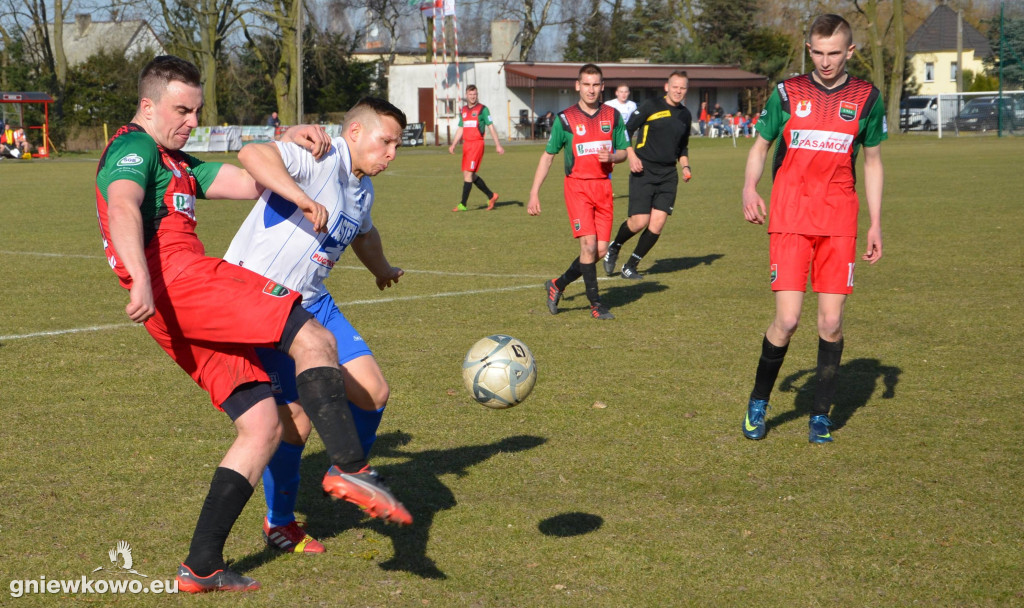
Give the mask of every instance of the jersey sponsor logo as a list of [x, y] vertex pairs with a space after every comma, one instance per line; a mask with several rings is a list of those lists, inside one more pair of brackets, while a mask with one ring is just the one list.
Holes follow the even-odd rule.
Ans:
[[764, 117], [767, 116], [767, 108], [764, 108], [760, 113], [760, 117]]
[[346, 215], [341, 214], [339, 226], [321, 241], [320, 248], [312, 252], [310, 258], [313, 262], [329, 270], [333, 268], [336, 262], [357, 234], [359, 227], [358, 223]]
[[576, 155], [578, 157], [589, 155], [596, 155], [603, 151], [611, 152], [612, 146], [611, 142], [607, 141], [597, 141], [593, 142], [582, 142], [575, 145]]
[[795, 115], [801, 118], [804, 118], [810, 115], [812, 109], [811, 100], [801, 100], [803, 101], [798, 101], [795, 110]]
[[143, 163], [144, 159], [136, 153], [130, 153], [118, 161], [117, 164], [118, 167], [130, 167], [139, 165]]
[[464, 120], [464, 127], [475, 127], [479, 124], [477, 120]]
[[273, 281], [268, 280], [262, 291], [265, 294], [275, 297], [286, 297], [290, 292], [287, 288]]
[[182, 213], [194, 221], [195, 218], [195, 213], [194, 208], [196, 199], [194, 195], [187, 193], [180, 193], [176, 192], [171, 194], [171, 199], [174, 207], [174, 211]]
[[771, 264], [770, 269], [770, 281], [773, 285], [775, 283], [778, 277], [778, 264]]
[[849, 153], [854, 139], [853, 134], [815, 130], [794, 130], [790, 134], [790, 149], [795, 150], [799, 149], [837, 153]]
[[586, 134], [586, 126], [583, 124], [577, 124], [575, 127], [575, 133], [580, 136], [582, 136]]
[[788, 97], [784, 83], [779, 83], [777, 86], [781, 100], [784, 102], [788, 101]]
[[854, 103], [845, 101], [841, 101], [839, 107], [839, 117], [845, 121], [851, 121], [855, 119], [857, 113], [858, 105]]
[[603, 133], [608, 133], [612, 131], [611, 121], [603, 120], [600, 123], [600, 128]]

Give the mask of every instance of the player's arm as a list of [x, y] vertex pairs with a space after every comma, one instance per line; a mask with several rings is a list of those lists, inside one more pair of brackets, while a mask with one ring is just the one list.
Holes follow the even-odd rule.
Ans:
[[764, 224], [766, 213], [766, 209], [764, 201], [757, 191], [757, 185], [762, 175], [771, 142], [761, 137], [757, 136], [749, 152], [744, 175], [744, 183], [742, 195], [744, 217], [748, 222], [756, 224]]
[[682, 172], [683, 181], [688, 182], [692, 177], [692, 172], [689, 163], [688, 154], [683, 154], [678, 159]]
[[305, 149], [311, 153], [315, 159], [320, 159], [330, 150], [331, 144], [331, 139], [323, 126], [317, 125], [297, 125], [287, 129], [283, 134], [279, 141], [294, 143]]
[[555, 155], [545, 150], [541, 156], [535, 174], [530, 192], [527, 210], [529, 215], [539, 215], [541, 211], [539, 196], [539, 191], [548, 174]]
[[598, 158], [600, 162], [605, 162], [620, 163], [626, 160], [632, 151], [632, 145], [627, 135], [626, 126], [619, 114], [616, 115], [613, 132], [613, 146], [614, 151], [605, 157], [605, 150], [598, 154]]
[[325, 232], [329, 214], [325, 207], [309, 197], [295, 181], [286, 167], [277, 144], [273, 142], [246, 144], [238, 153], [239, 160], [254, 182], [294, 203], [303, 211], [304, 215], [312, 224], [316, 232]]
[[867, 234], [867, 248], [863, 256], [864, 260], [873, 264], [882, 258], [882, 249], [881, 212], [883, 189], [884, 173], [880, 150], [880, 146], [863, 147], [864, 157], [864, 191], [869, 213], [870, 224]]
[[382, 290], [398, 283], [399, 279], [405, 273], [402, 269], [390, 265], [383, 251], [381, 237], [375, 226], [368, 231], [355, 237], [350, 245], [358, 258], [370, 272], [374, 275], [378, 289]]
[[113, 182], [107, 187], [107, 198], [109, 237], [120, 260], [132, 279], [129, 302], [125, 309], [126, 313], [133, 322], [142, 323], [155, 314], [155, 306], [150, 277], [143, 240], [142, 214], [140, 207], [144, 199], [144, 188], [132, 180], [121, 179]]
[[461, 126], [457, 128], [457, 129], [451, 144], [449, 148], [449, 153], [454, 154], [455, 148], [461, 140], [463, 133], [464, 128]]
[[491, 135], [495, 145], [495, 151], [499, 154], [503, 154], [504, 150], [500, 143], [499, 137], [492, 122], [487, 127]]

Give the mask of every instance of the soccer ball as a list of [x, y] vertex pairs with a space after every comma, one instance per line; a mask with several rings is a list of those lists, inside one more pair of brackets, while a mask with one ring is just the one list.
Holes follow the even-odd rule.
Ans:
[[489, 336], [480, 340], [471, 347], [465, 357], [462, 367], [463, 378], [465, 385], [475, 400], [487, 407], [495, 409], [503, 409], [512, 407], [523, 401], [533, 389], [537, 376], [536, 365], [532, 354], [525, 344], [511, 336], [498, 334]]

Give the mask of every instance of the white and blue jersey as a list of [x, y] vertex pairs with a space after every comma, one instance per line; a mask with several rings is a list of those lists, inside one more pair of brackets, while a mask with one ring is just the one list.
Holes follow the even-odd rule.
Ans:
[[[309, 152], [295, 144], [276, 142], [287, 170], [296, 182], [308, 195], [326, 208], [329, 214], [328, 232], [316, 234], [312, 225], [295, 204], [268, 190], [264, 192], [232, 240], [224, 259], [258, 273], [302, 294], [302, 306], [335, 336], [338, 347], [339, 364], [372, 353], [359, 334], [338, 309], [323, 282], [354, 237], [373, 229], [370, 212], [375, 197], [369, 176], [358, 179], [351, 173], [351, 155], [345, 140], [341, 137], [332, 139], [332, 148], [320, 161], [315, 160]], [[275, 399], [280, 404], [297, 401], [294, 361], [286, 354], [269, 348], [257, 348], [257, 353], [270, 378]]]
[[323, 282], [343, 252], [356, 236], [368, 232], [373, 226], [370, 213], [374, 198], [373, 187], [369, 177], [357, 178], [351, 172], [351, 155], [345, 140], [340, 137], [332, 139], [332, 148], [322, 159], [316, 160], [308, 151], [293, 143], [276, 143], [289, 173], [300, 187], [311, 197], [328, 209], [329, 219], [327, 233], [315, 233], [312, 224], [295, 204], [268, 190], [263, 193], [231, 242], [224, 259], [258, 273], [302, 294], [303, 306], [307, 308], [327, 293]]

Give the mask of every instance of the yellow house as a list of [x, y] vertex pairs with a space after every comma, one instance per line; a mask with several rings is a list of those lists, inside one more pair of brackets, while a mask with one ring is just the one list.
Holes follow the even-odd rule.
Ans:
[[[920, 86], [919, 95], [932, 95], [957, 92], [957, 12], [944, 4], [940, 4], [908, 40], [906, 48], [913, 76]], [[962, 35], [962, 68], [977, 74], [985, 72], [983, 58], [990, 56], [992, 52], [987, 39], [974, 27], [964, 20]]]

